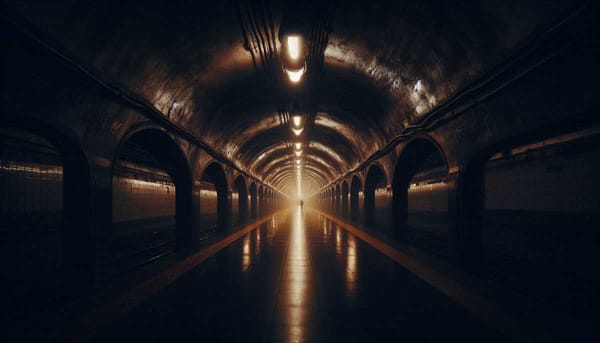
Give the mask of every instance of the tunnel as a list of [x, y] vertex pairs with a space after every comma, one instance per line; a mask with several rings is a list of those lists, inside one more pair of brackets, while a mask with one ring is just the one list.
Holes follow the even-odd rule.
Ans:
[[600, 342], [600, 184], [597, 174], [600, 169], [600, 6], [592, 1], [493, 0], [476, 2], [357, 0], [274, 0], [99, 2], [4, 0], [0, 3], [2, 50], [0, 126], [0, 272], [2, 284], [0, 319], [6, 341], [94, 341], [325, 342], [467, 341]]

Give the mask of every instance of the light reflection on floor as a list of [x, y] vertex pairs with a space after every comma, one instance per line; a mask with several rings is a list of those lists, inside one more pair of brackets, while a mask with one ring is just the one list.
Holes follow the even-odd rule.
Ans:
[[457, 340], [491, 342], [494, 335], [446, 297], [381, 255], [352, 234], [310, 210], [303, 212], [297, 208], [256, 228], [162, 292], [99, 336], [95, 341], [189, 341], [189, 336], [205, 341], [258, 342], [356, 342], [427, 341]]
[[336, 243], [336, 253], [339, 254], [337, 255], [342, 254], [342, 243], [341, 238], [342, 230], [340, 227], [336, 226], [335, 225]]
[[244, 238], [243, 242], [242, 255], [242, 268], [244, 272], [246, 272], [250, 266], [251, 262], [251, 258], [252, 258], [250, 250], [250, 233], [248, 233]]
[[346, 255], [346, 286], [348, 293], [352, 294], [354, 291], [357, 278], [357, 258], [356, 239], [354, 235], [347, 235], [348, 245], [348, 249]]
[[301, 342], [305, 340], [304, 323], [306, 319], [306, 310], [305, 308], [309, 278], [310, 262], [307, 248], [304, 218], [304, 213], [299, 207], [293, 213], [291, 233], [285, 269], [286, 271], [285, 279], [287, 284], [283, 286], [287, 289], [287, 314], [286, 322], [288, 342]]

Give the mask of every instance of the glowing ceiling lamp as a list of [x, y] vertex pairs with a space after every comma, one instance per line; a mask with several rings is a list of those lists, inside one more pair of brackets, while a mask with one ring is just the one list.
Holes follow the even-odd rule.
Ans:
[[286, 42], [287, 52], [291, 60], [296, 61], [300, 59], [303, 47], [303, 41], [301, 36], [297, 35], [288, 35], [287, 38]]
[[294, 127], [298, 128], [301, 127], [302, 123], [302, 117], [299, 115], [294, 115], [292, 118], [292, 120]]
[[299, 83], [306, 71], [307, 44], [303, 34], [304, 30], [304, 24], [300, 23], [303, 19], [296, 14], [289, 18], [293, 18], [293, 19], [282, 22], [279, 33], [279, 39], [282, 45], [282, 49], [280, 55], [283, 69], [292, 83]]
[[292, 128], [292, 130], [296, 136], [300, 136], [302, 134], [303, 130], [303, 128], [299, 128], [299, 129]]
[[287, 72], [288, 77], [292, 83], [298, 83], [302, 78], [305, 72], [305, 68], [303, 67], [297, 70], [293, 70], [285, 69], [286, 74]]
[[302, 151], [301, 150], [299, 151], [294, 151], [295, 155], [298, 157], [300, 157], [302, 155]]
[[297, 142], [295, 143], [294, 143], [296, 150], [301, 150], [302, 146], [302, 144], [303, 143]]
[[[282, 54], [282, 58], [283, 68], [287, 70], [299, 70], [305, 65], [305, 61], [307, 53], [307, 49], [305, 40], [301, 34], [296, 30], [292, 30], [292, 32], [283, 33], [283, 37], [280, 38], [283, 48]], [[282, 33], [280, 30], [280, 34]]]

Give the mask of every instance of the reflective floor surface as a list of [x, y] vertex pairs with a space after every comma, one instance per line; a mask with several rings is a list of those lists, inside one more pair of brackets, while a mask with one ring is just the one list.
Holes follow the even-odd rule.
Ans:
[[93, 340], [105, 342], [115, 341], [168, 342], [186, 341], [221, 342], [325, 342], [474, 341], [487, 342], [508, 340], [483, 323], [471, 316], [461, 307], [353, 235], [313, 212], [297, 208], [285, 215], [273, 217], [269, 224], [260, 227], [218, 253], [95, 336]]

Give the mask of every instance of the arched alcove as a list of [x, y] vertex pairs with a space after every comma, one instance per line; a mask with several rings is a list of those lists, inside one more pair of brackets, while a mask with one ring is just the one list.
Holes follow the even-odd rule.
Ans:
[[228, 200], [228, 188], [226, 175], [224, 170], [219, 163], [213, 161], [204, 171], [201, 180], [201, 192], [200, 207], [201, 227], [203, 231], [217, 231], [226, 229], [229, 225]]
[[251, 218], [256, 218], [258, 215], [258, 196], [257, 187], [255, 182], [250, 183], [250, 210]]
[[258, 213], [259, 217], [264, 215], [265, 213], [265, 191], [263, 187], [264, 186], [259, 186], [258, 193]]
[[341, 213], [341, 191], [340, 186], [338, 183], [335, 187], [335, 194], [334, 209], [334, 213], [339, 216]]
[[243, 175], [239, 175], [234, 182], [234, 193], [235, 195], [233, 199], [236, 209], [232, 215], [237, 214], [237, 217], [233, 219], [238, 223], [241, 223], [246, 221], [248, 217], [248, 193], [245, 180]]
[[394, 235], [423, 250], [444, 258], [449, 257], [448, 192], [447, 181], [448, 169], [446, 159], [435, 143], [429, 139], [421, 138], [410, 141], [402, 151], [396, 165], [393, 182], [394, 212]]
[[268, 190], [266, 199], [267, 203], [266, 205], [267, 213], [271, 211], [272, 205], [272, 191], [270, 190]]
[[529, 135], [497, 144], [472, 161], [471, 168], [465, 170], [461, 205], [471, 205], [472, 213], [463, 213], [462, 219], [467, 220], [460, 233], [469, 233], [472, 237], [467, 236], [471, 254], [467, 266], [473, 268], [486, 278], [509, 286], [528, 296], [552, 304], [574, 304], [580, 308], [593, 308], [600, 304], [600, 299], [592, 295], [591, 289], [600, 289], [600, 273], [596, 265], [600, 255], [597, 245], [600, 235], [597, 230], [590, 230], [600, 225], [600, 203], [598, 199], [600, 184], [596, 181], [600, 163], [600, 135], [565, 125], [558, 130], [549, 131], [539, 135]]
[[124, 273], [172, 252], [178, 247], [188, 246], [192, 240], [191, 217], [191, 176], [187, 161], [175, 141], [163, 131], [158, 129], [146, 129], [129, 135], [120, 143], [115, 156], [112, 172], [112, 249], [116, 274]]
[[371, 227], [381, 231], [387, 232], [387, 225], [389, 214], [389, 193], [387, 189], [387, 180], [383, 171], [379, 166], [374, 164], [370, 168], [365, 179], [364, 194], [364, 222], [367, 227]]
[[335, 187], [336, 186], [332, 186], [330, 189], [330, 193], [329, 210], [334, 213], [335, 213], [336, 200]]
[[342, 182], [341, 193], [341, 214], [343, 218], [347, 218], [348, 216], [348, 196], [349, 194], [348, 183], [345, 181]]
[[80, 293], [93, 285], [95, 273], [95, 254], [92, 242], [91, 221], [91, 176], [87, 160], [76, 143], [50, 126], [34, 120], [11, 120], [3, 117], [0, 126], [0, 207], [2, 236], [0, 243], [1, 272], [4, 290], [2, 294], [3, 314], [17, 313], [25, 308]]
[[355, 174], [352, 178], [350, 189], [350, 216], [351, 220], [355, 222], [359, 222], [361, 217], [360, 210], [364, 206], [360, 206], [359, 201], [360, 203], [360, 193], [362, 193], [362, 185], [360, 179]]

